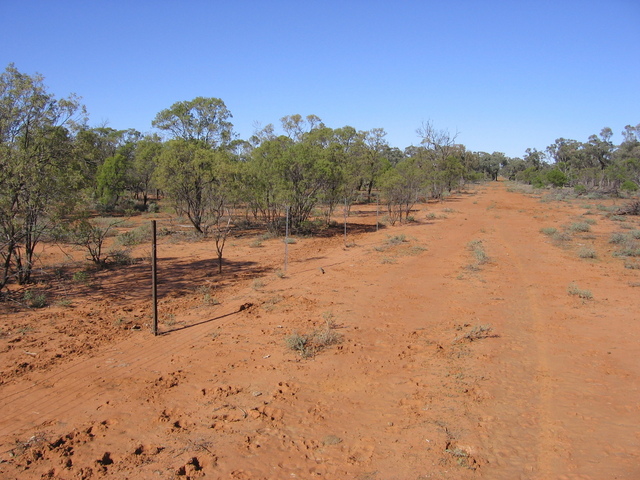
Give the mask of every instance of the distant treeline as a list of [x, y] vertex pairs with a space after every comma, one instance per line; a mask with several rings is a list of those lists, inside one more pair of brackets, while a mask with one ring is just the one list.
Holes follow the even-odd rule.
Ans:
[[386, 207], [390, 223], [406, 221], [416, 201], [439, 199], [473, 181], [496, 180], [499, 175], [537, 185], [569, 185], [584, 189], [635, 190], [640, 180], [640, 126], [625, 128], [623, 144], [614, 147], [610, 128], [584, 143], [560, 139], [544, 153], [529, 149], [523, 159], [508, 157], [501, 153], [470, 152], [455, 140], [457, 136], [436, 128], [429, 122], [417, 129], [422, 144], [401, 150], [388, 144], [382, 127], [361, 132], [349, 126], [329, 128], [316, 115], [290, 115], [280, 119], [282, 135], [270, 123], [247, 139], [239, 139], [231, 122], [232, 115], [221, 99], [200, 97], [176, 103], [158, 113], [151, 123], [158, 133], [144, 135], [134, 129], [118, 130], [105, 126], [89, 128], [86, 109], [75, 95], [59, 100], [45, 88], [42, 76], [22, 74], [11, 63], [0, 77], [0, 291], [12, 279], [23, 285], [31, 280], [37, 244], [46, 239], [63, 239], [82, 243], [98, 232], [89, 215], [154, 210], [159, 191], [179, 215], [186, 216], [199, 234], [215, 236], [220, 260], [226, 236], [240, 217], [277, 234], [283, 232], [286, 211], [294, 232], [306, 231], [319, 221], [329, 222], [337, 205], [349, 207], [355, 202], [379, 200]]

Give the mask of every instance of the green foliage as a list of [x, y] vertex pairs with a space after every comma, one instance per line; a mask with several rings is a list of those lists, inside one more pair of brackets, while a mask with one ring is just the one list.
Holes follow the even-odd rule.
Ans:
[[228, 145], [233, 137], [232, 124], [228, 121], [232, 116], [223, 101], [218, 98], [197, 97], [190, 101], [182, 101], [174, 103], [171, 107], [158, 113], [152, 123], [153, 127], [170, 132], [174, 138], [189, 141], [202, 142], [208, 146], [215, 147]]
[[107, 211], [112, 211], [125, 189], [128, 164], [126, 157], [120, 154], [116, 154], [115, 156], [107, 158], [103, 164], [98, 168], [96, 180], [97, 180], [97, 194], [101, 205]]
[[286, 338], [285, 341], [287, 348], [294, 351], [304, 358], [312, 357], [327, 347], [340, 343], [343, 337], [335, 331], [335, 324], [330, 318], [324, 326], [315, 330], [308, 334], [304, 334], [294, 333]]
[[546, 178], [549, 183], [555, 187], [561, 187], [566, 184], [568, 180], [566, 175], [561, 171], [557, 169], [551, 169], [546, 174]]
[[98, 266], [102, 267], [106, 265], [110, 255], [104, 253], [104, 244], [106, 240], [114, 230], [115, 226], [124, 222], [124, 220], [112, 220], [103, 226], [99, 222], [86, 219], [81, 219], [66, 227], [65, 238], [68, 242], [81, 248], [86, 250], [88, 254], [87, 259], [91, 261]]
[[588, 232], [591, 230], [590, 224], [587, 222], [575, 222], [569, 226], [569, 230], [573, 232], [577, 232], [581, 233]]
[[36, 246], [62, 215], [69, 212], [78, 198], [80, 189], [83, 183], [81, 163], [73, 144], [72, 132], [84, 118], [84, 109], [74, 96], [59, 100], [45, 90], [41, 75], [31, 76], [21, 73], [11, 63], [0, 76], [0, 238], [0, 256], [2, 263], [0, 274], [0, 290], [14, 276], [20, 284], [30, 282]]
[[118, 235], [116, 239], [117, 243], [123, 246], [134, 246], [144, 242], [151, 242], [151, 228], [149, 224], [144, 224], [136, 228]]
[[621, 190], [629, 192], [635, 192], [639, 190], [638, 184], [630, 180], [626, 180], [621, 184], [620, 188]]
[[578, 184], [574, 186], [574, 192], [578, 195], [583, 195], [587, 193], [587, 190], [585, 186], [581, 184]]
[[31, 308], [42, 308], [47, 306], [47, 298], [45, 294], [41, 292], [39, 292], [32, 290], [28, 290], [24, 292], [23, 297], [24, 302]]

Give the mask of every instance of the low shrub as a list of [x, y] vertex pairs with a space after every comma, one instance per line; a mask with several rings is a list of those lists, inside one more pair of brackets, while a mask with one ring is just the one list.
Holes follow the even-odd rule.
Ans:
[[569, 230], [575, 232], [589, 232], [591, 229], [589, 223], [585, 222], [577, 222], [575, 223], [574, 223], [569, 226]]
[[31, 308], [43, 308], [47, 306], [47, 298], [45, 294], [41, 292], [39, 292], [32, 290], [28, 290], [24, 292], [23, 297], [24, 302]]
[[579, 257], [582, 258], [589, 258], [593, 259], [597, 258], [597, 254], [595, 250], [593, 248], [589, 247], [582, 247], [578, 252]]
[[313, 356], [327, 347], [332, 345], [339, 344], [342, 340], [342, 336], [334, 330], [335, 326], [335, 322], [328, 320], [323, 327], [315, 330], [308, 334], [300, 334], [296, 332], [286, 338], [285, 343], [288, 349], [292, 350], [300, 354], [301, 357], [308, 358]]
[[587, 290], [580, 289], [573, 281], [568, 287], [567, 291], [569, 295], [576, 296], [583, 299], [592, 299], [593, 295], [591, 291]]

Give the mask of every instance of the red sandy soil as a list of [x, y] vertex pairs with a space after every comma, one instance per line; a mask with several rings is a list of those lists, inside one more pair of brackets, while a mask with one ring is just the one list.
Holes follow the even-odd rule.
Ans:
[[[150, 274], [148, 262], [91, 273], [87, 283], [74, 282], [64, 270], [45, 285], [52, 306], [31, 310], [6, 301], [0, 307], [0, 477], [4, 479], [176, 479], [199, 478], [226, 479], [639, 479], [640, 467], [640, 260], [611, 255], [620, 247], [609, 241], [613, 232], [640, 230], [639, 217], [612, 217], [603, 207], [624, 201], [592, 200], [549, 201], [509, 190], [506, 183], [496, 182], [439, 203], [419, 206], [413, 214], [415, 222], [375, 230], [375, 208], [353, 206], [348, 236], [299, 237], [288, 246], [289, 263], [283, 276], [283, 239], [269, 239], [256, 246], [257, 232], [228, 239], [223, 275], [217, 275], [212, 241], [189, 242], [176, 235], [161, 237], [159, 247], [160, 337], [150, 334]], [[287, 337], [319, 330], [339, 335], [341, 341], [305, 357], [287, 347]], [[559, 243], [539, 230], [553, 226], [563, 233], [573, 223], [593, 219], [590, 232], [576, 233]], [[50, 245], [41, 256], [46, 264], [61, 260], [61, 253]], [[571, 283], [591, 292], [592, 300], [567, 293]], [[588, 245], [597, 252], [597, 258], [581, 258], [578, 251]], [[475, 241], [488, 257], [476, 256], [468, 244]], [[138, 247], [134, 254], [145, 257], [148, 247]]]

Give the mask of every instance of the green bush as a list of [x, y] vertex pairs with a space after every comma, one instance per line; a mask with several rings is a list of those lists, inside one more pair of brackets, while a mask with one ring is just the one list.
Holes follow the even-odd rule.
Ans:
[[635, 182], [628, 180], [626, 180], [621, 184], [620, 189], [624, 191], [630, 192], [634, 192], [638, 191], [639, 187]]
[[574, 192], [578, 195], [583, 195], [587, 193], [587, 190], [585, 186], [581, 184], [579, 184], [574, 187]]
[[557, 169], [554, 169], [547, 172], [546, 175], [547, 181], [555, 187], [561, 187], [566, 184], [568, 180], [566, 175], [561, 171]]

